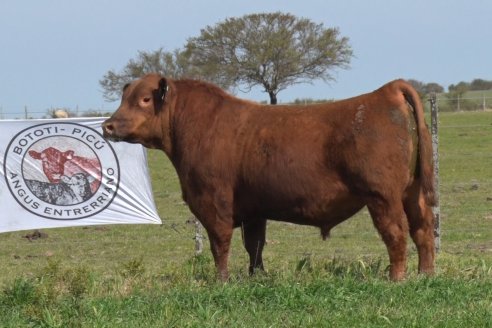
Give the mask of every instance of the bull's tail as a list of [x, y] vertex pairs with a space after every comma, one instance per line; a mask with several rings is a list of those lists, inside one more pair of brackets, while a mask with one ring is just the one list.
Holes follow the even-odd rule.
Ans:
[[432, 206], [436, 204], [436, 198], [434, 184], [434, 174], [432, 144], [432, 139], [425, 122], [423, 106], [419, 96], [415, 89], [410, 85], [404, 81], [400, 81], [399, 86], [400, 89], [408, 103], [414, 108], [415, 117], [417, 124], [417, 130], [419, 142], [418, 150], [419, 156], [419, 162], [421, 186], [426, 202], [428, 205]]

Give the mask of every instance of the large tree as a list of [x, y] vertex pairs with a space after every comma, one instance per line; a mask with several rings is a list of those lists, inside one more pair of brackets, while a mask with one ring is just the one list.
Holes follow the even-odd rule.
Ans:
[[346, 37], [340, 37], [338, 28], [326, 28], [321, 24], [317, 24], [305, 18], [299, 18], [290, 14], [277, 13], [250, 14], [239, 18], [230, 18], [213, 26], [208, 26], [202, 30], [200, 36], [189, 39], [185, 49], [192, 63], [201, 71], [203, 75], [223, 85], [228, 85], [250, 89], [255, 86], [261, 86], [269, 95], [271, 104], [277, 104], [277, 94], [291, 85], [308, 82], [319, 79], [326, 81], [334, 80], [333, 70], [337, 68], [348, 68], [352, 54], [352, 50]]
[[319, 79], [326, 81], [334, 80], [333, 70], [337, 68], [348, 68], [352, 55], [352, 51], [347, 38], [340, 36], [337, 28], [326, 28], [321, 24], [316, 24], [307, 19], [277, 12], [277, 13], [247, 15], [240, 18], [231, 18], [212, 26], [207, 26], [198, 37], [190, 38], [183, 51], [179, 50], [168, 52], [161, 49], [151, 52], [140, 51], [136, 58], [130, 60], [121, 71], [109, 70], [100, 81], [106, 100], [113, 101], [120, 97], [123, 86], [130, 81], [150, 72], [155, 72], [176, 78], [196, 78], [211, 81], [226, 89], [243, 88], [247, 90], [259, 85], [269, 94], [271, 103], [276, 104], [279, 92], [294, 84], [309, 82]]

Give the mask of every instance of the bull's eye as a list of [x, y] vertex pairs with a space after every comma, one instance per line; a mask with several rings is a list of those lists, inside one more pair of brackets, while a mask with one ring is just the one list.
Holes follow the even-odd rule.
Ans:
[[149, 97], [144, 97], [143, 100], [143, 102], [147, 104], [148, 103], [150, 102], [151, 98]]

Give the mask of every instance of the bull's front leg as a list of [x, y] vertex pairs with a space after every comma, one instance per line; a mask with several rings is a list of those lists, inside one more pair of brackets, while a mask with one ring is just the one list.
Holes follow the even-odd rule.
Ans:
[[233, 193], [226, 194], [216, 192], [215, 194], [211, 193], [204, 193], [205, 198], [194, 204], [200, 204], [195, 209], [195, 214], [206, 230], [210, 241], [211, 250], [218, 273], [218, 277], [223, 281], [227, 281], [229, 276], [228, 271], [228, 261], [233, 230], [232, 204], [231, 197], [227, 197]]

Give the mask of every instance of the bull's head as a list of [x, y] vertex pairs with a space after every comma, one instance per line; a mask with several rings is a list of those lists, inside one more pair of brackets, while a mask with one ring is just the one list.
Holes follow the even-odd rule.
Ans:
[[63, 152], [53, 147], [49, 147], [40, 152], [33, 150], [29, 150], [29, 154], [32, 158], [37, 160], [41, 160], [42, 164], [43, 171], [48, 179], [52, 183], [58, 183], [64, 173], [64, 167], [65, 163], [73, 157], [75, 151], [70, 150]]
[[103, 129], [104, 137], [113, 141], [123, 141], [131, 143], [138, 143], [150, 148], [156, 148], [168, 150], [166, 145], [169, 144], [169, 110], [170, 102], [168, 92], [168, 80], [157, 74], [149, 74], [131, 83], [126, 85], [123, 89], [121, 104], [115, 113], [107, 120], [103, 124]]

